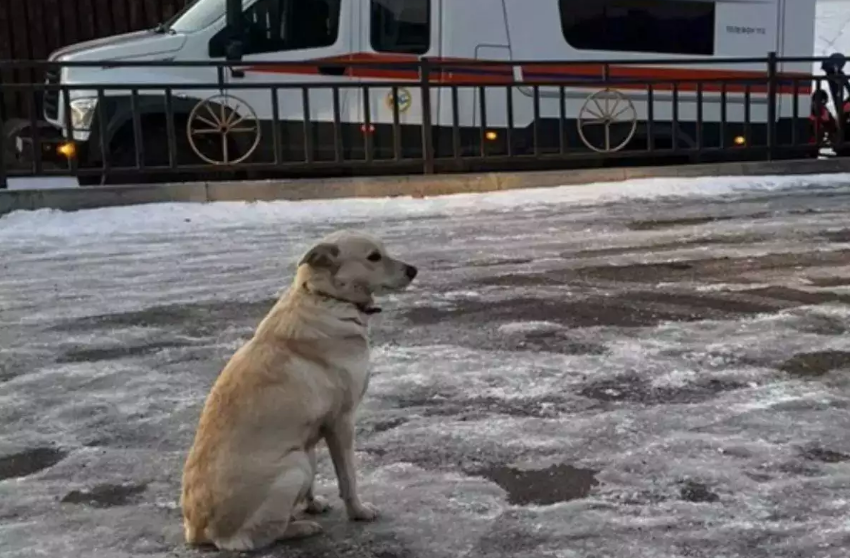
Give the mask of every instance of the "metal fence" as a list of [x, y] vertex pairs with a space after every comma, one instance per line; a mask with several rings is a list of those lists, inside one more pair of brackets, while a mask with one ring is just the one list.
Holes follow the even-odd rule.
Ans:
[[[187, 4], [188, 0], [6, 0], [0, 3], [0, 60], [44, 60], [57, 49], [84, 41], [150, 28], [169, 18]], [[0, 75], [2, 83], [28, 83], [42, 80], [43, 76], [37, 67], [4, 70]], [[5, 110], [10, 117], [27, 117], [31, 109], [27, 100], [22, 96], [6, 96]]]
[[[13, 139], [19, 159], [0, 166], [0, 186], [11, 176], [75, 175], [88, 184], [196, 179], [435, 172], [569, 168], [623, 164], [629, 165], [816, 157], [823, 147], [846, 154], [844, 102], [837, 102], [831, 121], [811, 111], [810, 95], [821, 88], [842, 92], [847, 79], [841, 74], [828, 77], [778, 71], [787, 63], [815, 63], [816, 59], [779, 59], [773, 55], [764, 59], [559, 62], [413, 60], [409, 62], [320, 61], [288, 62], [100, 62], [94, 63], [0, 62], [0, 70], [33, 68], [49, 77], [44, 83], [3, 83], [0, 96], [21, 95], [35, 105], [42, 98], [47, 126], [32, 113], [27, 132]], [[86, 69], [158, 72], [164, 78], [158, 83], [135, 81], [60, 84], [58, 77], [63, 66], [81, 73]], [[690, 78], [659, 70], [657, 76], [635, 75], [633, 68], [659, 66], [688, 68]], [[708, 64], [746, 67], [747, 71], [712, 70]], [[207, 76], [206, 80], [186, 82], [185, 75]], [[168, 79], [180, 72], [184, 80]]]

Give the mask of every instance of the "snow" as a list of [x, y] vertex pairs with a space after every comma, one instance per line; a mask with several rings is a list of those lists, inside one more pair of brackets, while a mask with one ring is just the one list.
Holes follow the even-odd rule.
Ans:
[[[317, 489], [335, 504], [321, 538], [278, 547], [260, 556], [506, 557], [639, 556], [822, 558], [841, 556], [850, 539], [850, 399], [848, 392], [850, 309], [850, 175], [656, 179], [539, 190], [415, 199], [152, 205], [64, 213], [50, 210], [14, 213], [0, 218], [0, 478], [0, 556], [83, 555], [95, 558], [198, 555], [182, 545], [178, 502], [180, 472], [205, 395], [224, 362], [251, 332], [293, 272], [293, 262], [312, 240], [340, 227], [364, 228], [384, 238], [390, 250], [423, 270], [411, 290], [386, 297], [374, 327], [373, 379], [358, 424], [358, 471], [363, 498], [380, 506], [382, 519], [371, 525], [345, 522], [330, 461], [322, 451]], [[17, 479], [4, 457], [40, 449], [42, 462]]]
[[576, 186], [515, 190], [482, 194], [464, 194], [417, 199], [406, 197], [284, 202], [223, 202], [200, 205], [192, 203], [169, 203], [98, 209], [71, 213], [50, 209], [15, 212], [0, 218], [0, 240], [13, 240], [20, 235], [35, 234], [40, 236], [75, 237], [88, 235], [132, 234], [153, 229], [169, 234], [200, 233], [207, 230], [241, 229], [247, 221], [275, 228], [269, 234], [276, 234], [285, 228], [306, 223], [321, 222], [334, 224], [402, 217], [422, 219], [448, 215], [523, 211], [529, 213], [554, 205], [569, 204], [576, 207], [632, 200], [646, 201], [681, 198], [730, 195], [742, 192], [777, 192], [801, 187], [822, 188], [850, 185], [850, 174], [835, 174], [803, 176], [768, 176], [743, 179], [735, 176], [694, 178], [685, 180], [678, 178], [657, 178]]

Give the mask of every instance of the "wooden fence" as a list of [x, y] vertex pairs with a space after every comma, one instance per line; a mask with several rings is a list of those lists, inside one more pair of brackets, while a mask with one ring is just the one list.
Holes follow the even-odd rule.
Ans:
[[[190, 0], [0, 0], [0, 60], [44, 60], [56, 49], [79, 42], [149, 28], [169, 18], [185, 5]], [[1, 99], [6, 109], [7, 118], [28, 117], [35, 103], [38, 111], [38, 100], [19, 97]], [[3, 82], [24, 83], [42, 82], [43, 76], [29, 70], [1, 72], [0, 78]]]

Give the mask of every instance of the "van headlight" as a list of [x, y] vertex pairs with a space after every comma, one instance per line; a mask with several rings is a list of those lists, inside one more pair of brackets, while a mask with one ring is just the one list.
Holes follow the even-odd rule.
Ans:
[[79, 98], [70, 101], [71, 119], [71, 124], [75, 130], [86, 131], [90, 129], [97, 107], [97, 98]]

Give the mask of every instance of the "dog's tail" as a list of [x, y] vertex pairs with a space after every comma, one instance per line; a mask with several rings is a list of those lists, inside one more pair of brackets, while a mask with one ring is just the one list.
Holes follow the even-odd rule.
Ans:
[[209, 545], [213, 542], [207, 533], [206, 522], [199, 524], [184, 516], [184, 535], [186, 543], [190, 545]]
[[206, 536], [205, 529], [199, 529], [197, 528], [189, 522], [184, 520], [184, 532], [186, 543], [190, 545], [202, 545], [211, 544], [212, 541]]
[[187, 505], [186, 496], [185, 492], [181, 495], [180, 504], [182, 510], [184, 529], [184, 537], [187, 544], [192, 545], [203, 545], [212, 544], [212, 540], [208, 537], [207, 533], [208, 517], [204, 514], [198, 515], [191, 505]]

